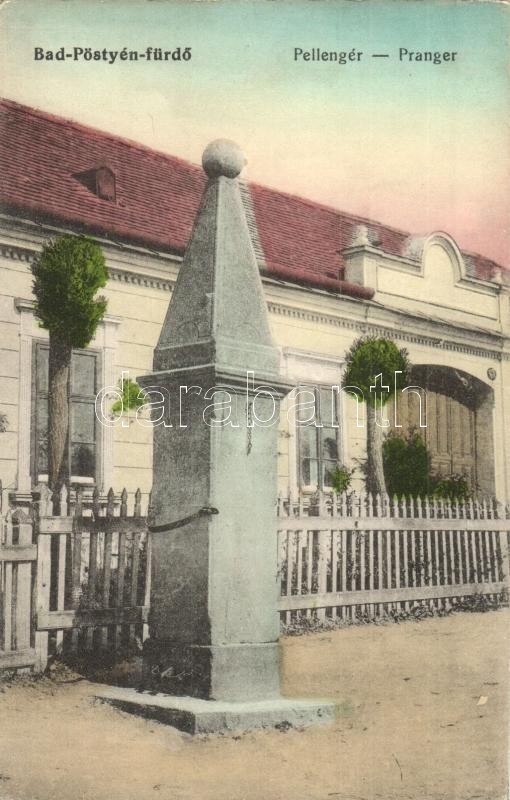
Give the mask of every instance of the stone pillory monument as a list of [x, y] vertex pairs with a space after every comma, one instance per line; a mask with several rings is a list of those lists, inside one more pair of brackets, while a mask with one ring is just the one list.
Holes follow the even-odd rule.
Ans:
[[280, 399], [293, 387], [280, 378], [278, 351], [272, 340], [260, 276], [243, 208], [237, 178], [246, 160], [236, 144], [222, 140], [211, 143], [203, 153], [203, 167], [209, 179], [155, 352], [153, 373], [140, 379], [146, 391], [160, 392], [166, 403], [164, 417], [154, 427], [154, 458], [151, 531], [152, 563], [150, 638], [144, 643], [144, 692], [111, 689], [106, 698], [125, 709], [172, 724], [191, 732], [209, 732], [289, 723], [301, 725], [333, 719], [333, 703], [280, 697], [277, 595], [277, 422]]

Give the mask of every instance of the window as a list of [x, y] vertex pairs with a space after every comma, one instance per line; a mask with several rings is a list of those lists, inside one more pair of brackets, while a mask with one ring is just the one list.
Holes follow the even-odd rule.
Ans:
[[332, 474], [339, 462], [338, 433], [338, 390], [331, 387], [300, 386], [297, 395], [297, 421], [299, 448], [299, 463], [300, 483], [302, 488], [314, 490], [319, 489], [327, 489], [332, 487]]
[[[95, 414], [95, 402], [98, 380], [98, 355], [92, 351], [73, 351], [70, 373], [69, 389], [70, 401], [70, 423], [69, 454], [72, 482], [93, 482], [96, 478], [97, 448], [97, 422]], [[36, 348], [35, 392], [35, 448], [34, 469], [36, 482], [44, 478], [48, 473], [47, 450], [48, 422], [48, 366], [49, 348], [47, 344], [37, 343]]]

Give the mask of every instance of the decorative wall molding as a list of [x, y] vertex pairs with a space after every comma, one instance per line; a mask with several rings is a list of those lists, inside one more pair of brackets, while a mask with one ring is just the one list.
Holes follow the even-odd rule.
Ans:
[[[126, 268], [124, 269], [108, 264], [108, 271], [110, 280], [123, 283], [127, 283], [166, 291], [170, 292], [175, 284], [175, 279], [150, 274], [134, 269]], [[39, 251], [35, 249], [30, 249], [26, 247], [15, 245], [0, 244], [0, 255], [7, 259], [31, 264]]]
[[[317, 312], [268, 300], [268, 308], [271, 313], [291, 318], [353, 330], [366, 335], [389, 335], [402, 341], [498, 360], [510, 360], [510, 354], [501, 350], [505, 336], [487, 331], [482, 334], [496, 339], [494, 347], [475, 345], [455, 340], [452, 328], [447, 322], [437, 323], [430, 318], [426, 323], [432, 326], [437, 325], [448, 330], [447, 335], [439, 330], [435, 336], [416, 331], [404, 331], [399, 327], [386, 326], [382, 323], [370, 322], [337, 316], [323, 312]], [[111, 281], [171, 292], [175, 284], [175, 278], [152, 275], [130, 268], [123, 269], [115, 266], [108, 266]], [[13, 260], [31, 263], [37, 251], [23, 246], [0, 244], [0, 255]], [[412, 319], [405, 311], [395, 311], [396, 317]], [[318, 291], [308, 288], [307, 293], [315, 295]], [[289, 283], [288, 288], [292, 290], [294, 286]]]
[[[364, 335], [387, 336], [411, 343], [421, 345], [498, 360], [510, 360], [510, 354], [495, 348], [475, 346], [464, 342], [455, 341], [450, 334], [445, 335], [439, 331], [436, 336], [414, 331], [404, 331], [400, 328], [389, 325], [331, 315], [326, 313], [297, 308], [270, 301], [268, 306], [271, 313], [286, 317], [352, 330]], [[494, 334], [500, 347], [504, 337]], [[433, 325], [435, 323], [430, 319], [429, 324]], [[401, 316], [406, 316], [404, 311]]]
[[16, 245], [8, 245], [4, 243], [0, 243], [0, 255], [7, 259], [26, 262], [27, 263], [32, 263], [38, 251]]
[[142, 256], [165, 261], [182, 261], [182, 255], [157, 249], [148, 245], [138, 244], [110, 238], [99, 233], [88, 232], [81, 229], [67, 226], [61, 226], [38, 222], [31, 219], [0, 213], [0, 224], [6, 235], [10, 235], [17, 241], [13, 244], [5, 241], [0, 244], [0, 248], [4, 246], [18, 248], [20, 242], [25, 241], [29, 243], [28, 252], [38, 252], [43, 243], [49, 238], [71, 233], [89, 236], [95, 240], [101, 247], [113, 252], [128, 253], [136, 257]]
[[305, 373], [301, 376], [305, 382], [309, 373], [310, 367], [314, 368], [319, 365], [328, 370], [337, 370], [345, 364], [345, 356], [334, 356], [313, 351], [309, 351], [286, 346], [282, 348], [282, 356], [286, 361], [304, 365]]
[[[28, 312], [33, 315], [35, 311], [35, 301], [31, 299], [16, 297], [14, 301], [15, 308], [20, 312]], [[122, 318], [116, 315], [105, 313], [98, 325], [98, 331], [101, 331], [106, 324], [111, 324], [117, 326], [122, 322]], [[30, 328], [25, 329], [25, 332], [29, 333], [29, 335], [43, 337], [47, 336], [47, 332], [39, 326], [34, 315], [30, 320]], [[98, 347], [100, 345], [96, 343]]]
[[[455, 271], [454, 285], [470, 291], [491, 296], [497, 296], [505, 284], [504, 273], [500, 270], [492, 280], [477, 277], [475, 267], [470, 256], [460, 251], [454, 240], [447, 234], [438, 232], [425, 236], [410, 236], [406, 241], [402, 255], [386, 252], [372, 242], [373, 237], [365, 226], [358, 226], [354, 233], [360, 238], [354, 240], [350, 246], [342, 251], [344, 258], [349, 259], [359, 255], [371, 258], [377, 268], [381, 267], [394, 271], [406, 273], [414, 276], [424, 278], [424, 262], [427, 249], [433, 245], [438, 245], [443, 248], [448, 255]], [[386, 290], [383, 294], [393, 294]]]
[[25, 311], [33, 312], [35, 308], [35, 302], [33, 299], [29, 299], [16, 297], [14, 301], [15, 308], [20, 312]]
[[175, 284], [175, 280], [171, 279], [166, 279], [148, 275], [144, 273], [121, 269], [109, 266], [108, 270], [110, 279], [116, 282], [125, 283], [171, 292]]
[[340, 380], [340, 375], [345, 363], [344, 357], [335, 358], [325, 354], [313, 352], [300, 351], [285, 347], [282, 350], [281, 366], [282, 372], [290, 381], [294, 381], [297, 385], [301, 384], [334, 385]]

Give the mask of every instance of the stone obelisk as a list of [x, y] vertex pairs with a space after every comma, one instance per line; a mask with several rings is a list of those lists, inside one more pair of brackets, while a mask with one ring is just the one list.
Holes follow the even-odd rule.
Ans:
[[211, 143], [203, 153], [203, 168], [209, 178], [155, 352], [153, 373], [140, 380], [146, 390], [165, 400], [155, 422], [151, 532], [152, 566], [150, 637], [144, 644], [144, 689], [151, 690], [133, 697], [121, 689], [113, 700], [126, 709], [162, 719], [191, 731], [212, 731], [282, 723], [303, 724], [332, 718], [333, 704], [281, 698], [279, 687], [276, 506], [277, 490], [277, 437], [280, 399], [292, 388], [279, 375], [279, 352], [272, 341], [263, 289], [241, 199], [237, 178], [244, 165], [244, 155], [234, 143], [222, 140]]

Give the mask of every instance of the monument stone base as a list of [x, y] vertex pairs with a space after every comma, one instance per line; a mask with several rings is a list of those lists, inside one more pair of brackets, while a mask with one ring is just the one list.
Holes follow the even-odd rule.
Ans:
[[296, 699], [279, 697], [249, 702], [233, 702], [209, 700], [183, 696], [173, 696], [117, 687], [110, 687], [97, 695], [95, 699], [118, 708], [123, 711], [170, 725], [190, 734], [201, 734], [222, 733], [251, 730], [259, 728], [290, 727], [300, 727], [334, 721], [335, 715], [335, 703], [327, 700], [307, 699]]
[[143, 666], [143, 689], [173, 696], [186, 696], [204, 699], [226, 700], [230, 702], [262, 700], [280, 696], [279, 677], [279, 648], [277, 642], [220, 645], [200, 645], [175, 643], [157, 639], [149, 639], [144, 643]]

